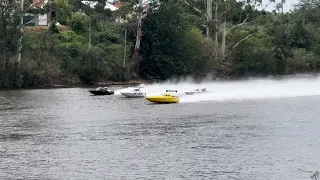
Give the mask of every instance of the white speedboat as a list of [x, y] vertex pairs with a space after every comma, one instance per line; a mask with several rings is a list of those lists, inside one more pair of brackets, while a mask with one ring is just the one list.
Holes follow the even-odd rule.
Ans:
[[145, 97], [146, 95], [147, 94], [141, 91], [141, 87], [136, 87], [138, 88], [133, 88], [131, 92], [121, 92], [122, 95], [126, 97], [134, 98], [139, 97]]
[[191, 91], [185, 92], [185, 94], [190, 95], [192, 95], [202, 93], [209, 92], [205, 89], [207, 88], [203, 88], [201, 89], [196, 89]]
[[167, 90], [164, 92], [168, 93], [177, 94], [179, 92], [176, 90]]
[[179, 94], [177, 90], [167, 90], [166, 89], [165, 94], [170, 94], [174, 96], [179, 97]]

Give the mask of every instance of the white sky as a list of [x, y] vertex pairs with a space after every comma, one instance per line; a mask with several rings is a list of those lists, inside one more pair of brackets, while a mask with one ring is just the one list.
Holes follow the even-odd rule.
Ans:
[[[286, 0], [286, 3], [284, 5], [284, 12], [287, 12], [291, 10], [292, 9], [293, 9], [292, 5], [296, 4], [300, 1], [298, 0]], [[266, 10], [268, 11], [271, 11], [275, 9], [275, 5], [273, 2], [272, 4], [271, 3], [267, 6]], [[269, 3], [269, 0], [263, 0], [263, 5], [264, 5], [263, 7]], [[278, 1], [278, 3], [282, 1], [280, 0], [276, 0], [277, 3]]]

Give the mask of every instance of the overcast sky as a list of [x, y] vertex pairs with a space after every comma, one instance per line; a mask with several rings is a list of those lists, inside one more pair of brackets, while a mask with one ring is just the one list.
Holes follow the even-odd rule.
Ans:
[[[286, 3], [284, 5], [284, 12], [288, 12], [291, 8], [292, 10], [292, 5], [295, 4], [296, 4], [300, 1], [298, 0], [286, 0]], [[265, 9], [268, 11], [273, 11], [271, 10], [275, 9], [275, 4], [269, 4], [267, 8]], [[269, 0], [263, 0], [263, 2], [264, 6], [268, 4], [269, 2]], [[281, 2], [281, 0], [276, 0], [276, 2]]]

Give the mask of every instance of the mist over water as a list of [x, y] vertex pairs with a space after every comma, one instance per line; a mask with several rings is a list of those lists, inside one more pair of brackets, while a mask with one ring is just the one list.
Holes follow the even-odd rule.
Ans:
[[[147, 93], [147, 96], [152, 95], [159, 95], [165, 92], [165, 90], [177, 90], [180, 97], [180, 102], [190, 102], [213, 101], [238, 100], [255, 99], [264, 99], [288, 97], [309, 96], [320, 95], [320, 76], [298, 75], [300, 76], [288, 76], [280, 79], [266, 78], [253, 79], [249, 80], [227, 81], [216, 81], [204, 80], [199, 83], [194, 82], [191, 78], [178, 81], [173, 80], [161, 83], [148, 84], [143, 86], [142, 90]], [[186, 95], [185, 92], [199, 88], [205, 88], [210, 92], [192, 95]], [[120, 95], [121, 92], [130, 90], [132, 87], [116, 91], [115, 94]]]

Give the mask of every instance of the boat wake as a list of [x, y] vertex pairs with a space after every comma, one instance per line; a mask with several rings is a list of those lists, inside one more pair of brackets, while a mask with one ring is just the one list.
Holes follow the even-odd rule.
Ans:
[[[296, 76], [286, 77], [279, 79], [266, 78], [262, 79], [257, 79], [233, 81], [218, 81], [220, 82], [207, 81], [205, 80], [200, 83], [194, 83], [191, 79], [178, 82], [173, 81], [169, 81], [162, 83], [157, 83], [148, 85], [144, 85], [143, 91], [148, 95], [157, 95], [161, 94], [167, 90], [177, 90], [180, 97], [180, 102], [190, 102], [213, 101], [238, 100], [255, 99], [264, 99], [288, 97], [309, 96], [320, 95], [320, 75], [314, 76], [302, 75], [304, 76]], [[206, 88], [209, 92], [191, 95], [186, 95], [185, 92], [199, 88]], [[130, 88], [126, 88], [116, 91], [115, 90], [115, 94], [120, 94], [120, 92], [126, 91]]]

